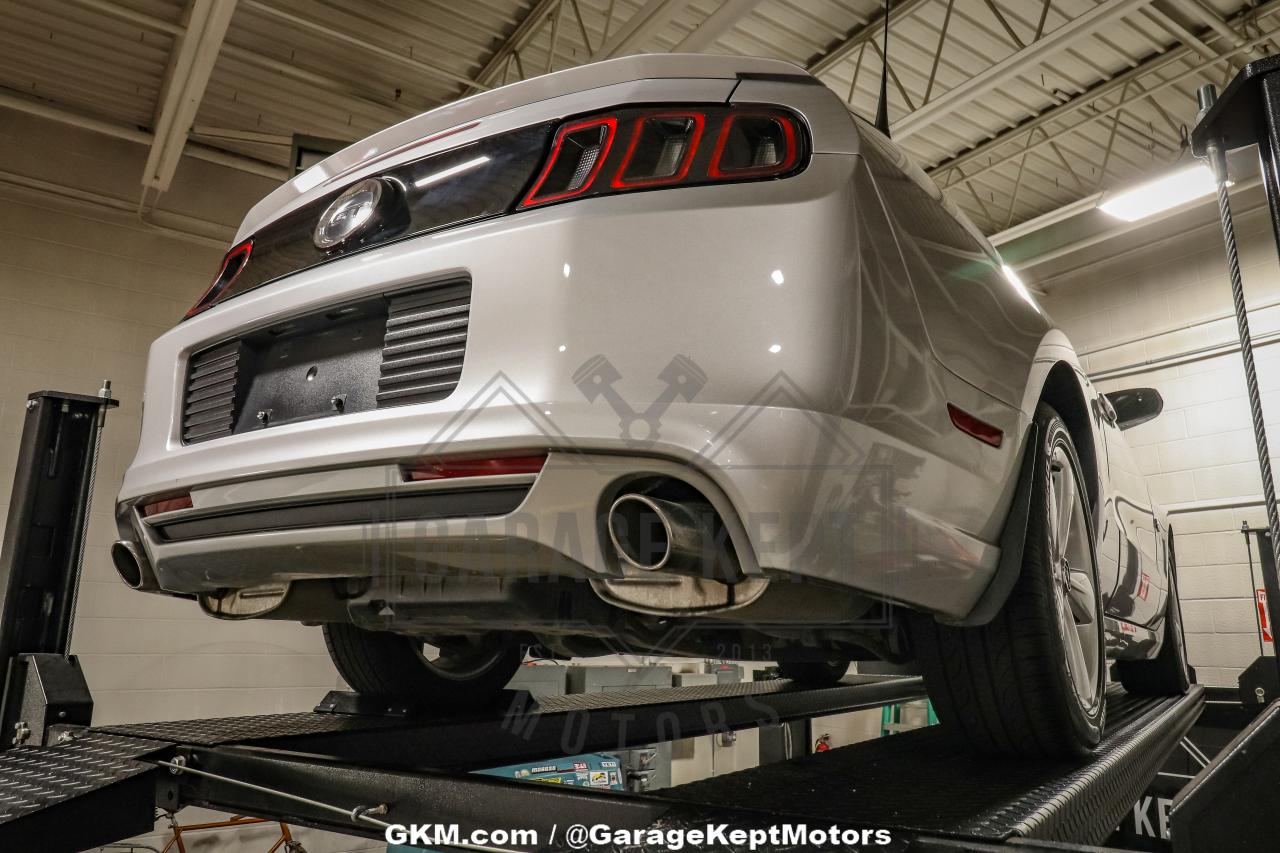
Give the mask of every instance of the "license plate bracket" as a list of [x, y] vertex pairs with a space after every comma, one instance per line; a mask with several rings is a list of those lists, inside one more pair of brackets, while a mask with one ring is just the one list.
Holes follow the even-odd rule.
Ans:
[[256, 332], [243, 338], [241, 377], [246, 391], [234, 431], [238, 433], [376, 408], [376, 393], [386, 326], [387, 302], [380, 298], [285, 322]]

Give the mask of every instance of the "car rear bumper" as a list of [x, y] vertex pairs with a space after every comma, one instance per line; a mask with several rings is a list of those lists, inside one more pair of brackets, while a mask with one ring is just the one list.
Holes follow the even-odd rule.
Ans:
[[[209, 310], [159, 338], [150, 352], [141, 445], [121, 488], [119, 514], [127, 537], [140, 541], [162, 589], [187, 593], [293, 578], [368, 575], [376, 560], [405, 559], [483, 571], [538, 571], [599, 579], [615, 574], [599, 537], [600, 502], [620, 478], [661, 465], [668, 475], [697, 481], [737, 526], [735, 544], [754, 570], [814, 577], [949, 615], [962, 615], [987, 585], [1018, 451], [1014, 440], [995, 450], [962, 436], [947, 420], [944, 396], [1019, 436], [1018, 416], [945, 373], [917, 346], [876, 366], [856, 350], [860, 329], [887, 329], [898, 320], [875, 314], [860, 292], [853, 185], [856, 156], [818, 154], [801, 175], [768, 184], [713, 186], [580, 201], [424, 236], [301, 272]], [[460, 382], [446, 400], [299, 421], [190, 444], [182, 442], [182, 400], [191, 354], [271, 324], [430, 281], [461, 277], [472, 282], [468, 340]], [[402, 483], [397, 462], [408, 459], [550, 448], [553, 456], [515, 508], [461, 495], [458, 514], [440, 518], [425, 493], [441, 486]], [[134, 510], [142, 499], [190, 490], [193, 519], [221, 504], [227, 515], [256, 514], [255, 529], [219, 530], [195, 524], [198, 535], [168, 539]], [[909, 408], [861, 405], [858, 397], [907, 379], [914, 387]], [[273, 511], [301, 505], [329, 522], [305, 527], [272, 524]], [[411, 498], [417, 517], [390, 518], [386, 496]]]
[[[128, 500], [119, 506], [123, 534], [139, 542], [162, 590], [190, 593], [302, 578], [387, 576], [402, 571], [456, 571], [517, 577], [556, 576], [605, 581], [625, 576], [600, 523], [608, 506], [626, 484], [641, 476], [673, 477], [699, 489], [725, 521], [747, 577], [802, 577], [824, 580], [878, 597], [952, 615], [964, 615], [985, 587], [999, 557], [997, 548], [942, 520], [955, 509], [955, 498], [984, 485], [938, 458], [929, 459], [855, 422], [802, 410], [680, 404], [663, 423], [663, 438], [640, 451], [617, 439], [617, 418], [583, 405], [567, 416], [576, 436], [547, 437], [515, 405], [494, 406], [477, 413], [467, 426], [468, 439], [450, 445], [478, 452], [549, 446], [548, 460], [540, 473], [406, 483], [397, 460], [419, 457], [421, 446], [395, 445], [392, 432], [383, 437], [386, 462], [257, 478], [192, 488], [193, 508], [142, 517]], [[943, 491], [929, 484], [952, 483]]]

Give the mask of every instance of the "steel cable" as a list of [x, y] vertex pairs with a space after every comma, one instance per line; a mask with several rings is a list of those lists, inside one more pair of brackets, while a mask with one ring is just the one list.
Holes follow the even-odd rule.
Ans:
[[1277, 511], [1274, 481], [1250, 331], [1229, 196], [1226, 179], [1225, 156], [1219, 147], [1213, 145], [1209, 151], [1217, 186], [1217, 196], [1224, 241], [1226, 249], [1234, 308], [1240, 340], [1249, 402], [1261, 475], [1270, 536], [1273, 543], [1280, 543], [1280, 515]]

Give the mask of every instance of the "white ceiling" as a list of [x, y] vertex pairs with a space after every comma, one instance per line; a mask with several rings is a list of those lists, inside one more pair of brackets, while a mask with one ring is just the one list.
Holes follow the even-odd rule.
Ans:
[[[152, 139], [158, 159], [185, 151], [280, 175], [292, 133], [351, 140], [474, 90], [611, 55], [683, 49], [777, 57], [808, 67], [862, 115], [873, 115], [879, 82], [880, 0], [353, 0], [239, 0], [221, 29], [200, 16], [230, 0], [0, 0], [0, 105], [94, 119], [100, 128]], [[1194, 90], [1204, 81], [1223, 85], [1240, 63], [1278, 48], [1280, 0], [894, 0], [891, 13], [891, 113], [896, 137], [987, 234], [999, 232], [1167, 166], [1180, 152], [1182, 129], [1195, 118]], [[191, 97], [188, 112], [164, 98], [167, 85]], [[177, 126], [177, 142], [167, 139], [166, 122]]]

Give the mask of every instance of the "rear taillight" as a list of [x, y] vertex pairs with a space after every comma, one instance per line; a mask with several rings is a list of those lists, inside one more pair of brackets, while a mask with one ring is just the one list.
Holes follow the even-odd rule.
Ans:
[[521, 209], [576, 198], [651, 188], [774, 178], [794, 173], [803, 162], [805, 138], [802, 123], [788, 111], [770, 107], [706, 107], [631, 108], [572, 120], [557, 128], [549, 154], [531, 189], [519, 205]]
[[253, 240], [247, 240], [235, 246], [225, 255], [218, 274], [205, 292], [190, 310], [184, 316], [185, 320], [212, 306], [217, 300], [221, 293], [227, 289], [243, 271], [247, 265], [253, 249]]

